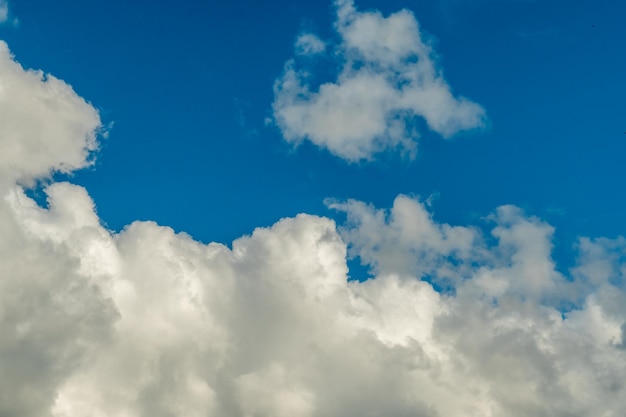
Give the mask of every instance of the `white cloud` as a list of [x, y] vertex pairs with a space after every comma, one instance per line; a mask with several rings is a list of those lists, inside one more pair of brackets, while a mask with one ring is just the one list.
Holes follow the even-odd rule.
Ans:
[[87, 157], [89, 153], [97, 148], [96, 134], [101, 125], [97, 111], [83, 99], [75, 93], [69, 85], [51, 75], [45, 75], [42, 71], [25, 70], [14, 60], [5, 42], [0, 41], [0, 149], [0, 178], [11, 181], [15, 180], [29, 184], [35, 179], [49, 175], [53, 170], [67, 172], [90, 165]]
[[[380, 211], [357, 202], [336, 205], [352, 216], [343, 237], [380, 270], [375, 278], [362, 283], [347, 281], [346, 246], [330, 219], [306, 215], [284, 220], [233, 242], [232, 250], [218, 243], [202, 244], [151, 222], [136, 222], [115, 236], [101, 228], [85, 190], [67, 183], [50, 186], [49, 209], [41, 209], [16, 188], [4, 201], [1, 218], [12, 248], [1, 260], [9, 273], [3, 276], [3, 345], [1, 351], [6, 395], [0, 402], [1, 409], [14, 415], [65, 416], [151, 416], [155, 415], [224, 416], [291, 416], [414, 415], [522, 416], [533, 415], [620, 415], [626, 408], [623, 375], [626, 369], [621, 328], [626, 319], [624, 286], [614, 286], [616, 270], [598, 287], [580, 289], [584, 303], [563, 317], [555, 301], [536, 297], [535, 280], [567, 286], [549, 265], [549, 226], [506, 206], [494, 216], [497, 244], [490, 247], [476, 229], [437, 224], [418, 201], [400, 196], [386, 219]], [[618, 258], [611, 243], [592, 250], [581, 258], [580, 269], [592, 275], [598, 259]], [[423, 272], [454, 276], [454, 293], [440, 295], [418, 275]], [[401, 254], [393, 255], [403, 269], [395, 273], [386, 244]], [[485, 283], [485, 275], [505, 284], [500, 291]], [[23, 393], [33, 386], [39, 388], [35, 397]], [[456, 257], [456, 264], [443, 268], [449, 256]], [[530, 268], [535, 274], [530, 281], [525, 274]], [[31, 368], [32, 360], [46, 366]]]
[[[385, 17], [379, 12], [358, 12], [351, 0], [336, 0], [335, 4], [337, 15], [335, 26], [341, 40], [336, 50], [342, 66], [334, 82], [325, 83], [316, 88], [311, 85], [308, 71], [299, 69], [295, 60], [287, 61], [284, 73], [275, 83], [274, 118], [286, 140], [296, 144], [306, 139], [338, 156], [350, 161], [370, 159], [377, 153], [387, 149], [400, 148], [411, 156], [416, 152], [416, 139], [419, 135], [415, 127], [415, 117], [422, 117], [430, 129], [447, 138], [462, 130], [483, 126], [485, 112], [479, 105], [462, 97], [456, 98], [435, 63], [430, 45], [422, 39], [417, 21], [411, 12], [404, 10]], [[296, 50], [312, 50], [312, 40], [305, 42], [301, 36], [296, 43]]]
[[330, 207], [347, 213], [348, 217], [346, 225], [342, 229], [343, 238], [350, 243], [354, 254], [360, 256], [364, 263], [372, 266], [374, 273], [424, 276], [432, 274], [439, 270], [443, 271], [450, 267], [450, 261], [454, 258], [458, 260], [481, 257], [482, 248], [477, 230], [465, 227], [435, 224], [425, 207], [407, 196], [398, 196], [389, 212], [378, 210], [362, 202], [351, 200], [341, 203], [329, 202]]
[[297, 39], [295, 45], [296, 52], [301, 55], [313, 55], [321, 53], [327, 48], [325, 42], [315, 35], [310, 33], [302, 33]]
[[[31, 417], [255, 416], [262, 417], [342, 417], [359, 415], [508, 417], [592, 415], [618, 417], [626, 413], [625, 286], [624, 239], [580, 239], [580, 259], [568, 280], [556, 271], [551, 256], [552, 227], [512, 206], [500, 207], [492, 216], [492, 239], [474, 227], [440, 224], [417, 199], [399, 196], [390, 210], [381, 210], [358, 201], [336, 202], [332, 206], [347, 213], [348, 220], [339, 230], [332, 220], [302, 213], [234, 241], [231, 249], [215, 242], [206, 245], [151, 222], [134, 222], [118, 234], [103, 229], [86, 189], [67, 183], [53, 183], [47, 188], [48, 208], [39, 207], [17, 184], [60, 169], [71, 170], [87, 165], [88, 150], [94, 148], [98, 113], [60, 80], [23, 70], [6, 52], [1, 59], [0, 83], [12, 93], [3, 97], [2, 105], [19, 116], [0, 132], [0, 155], [12, 151], [16, 161], [2, 160], [0, 198], [0, 415]], [[348, 281], [347, 247], [372, 267], [376, 277], [364, 282]], [[450, 292], [438, 293], [425, 279], [449, 282]], [[25, 101], [37, 103], [36, 111], [24, 112]], [[564, 313], [562, 302], [573, 302], [576, 308]]]

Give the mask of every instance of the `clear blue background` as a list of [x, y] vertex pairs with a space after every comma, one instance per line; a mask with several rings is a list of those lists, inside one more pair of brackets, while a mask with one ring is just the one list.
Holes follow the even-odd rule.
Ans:
[[388, 208], [399, 192], [427, 197], [435, 194], [434, 216], [444, 223], [485, 225], [481, 218], [503, 204], [515, 204], [557, 227], [555, 257], [567, 267], [576, 236], [615, 236], [626, 233], [624, 183], [626, 169], [626, 0], [471, 1], [467, 0], [362, 0], [356, 4], [361, 9], [377, 8], [387, 14], [406, 7], [414, 12], [424, 31], [432, 36], [445, 76], [455, 92], [485, 106], [491, 127], [447, 141], [425, 131], [414, 162], [392, 154], [383, 154], [374, 163], [348, 164], [306, 143], [295, 151], [281, 139], [279, 130], [263, 123], [271, 115], [272, 85], [292, 53], [295, 37], [304, 29], [332, 38], [331, 2], [294, 0], [254, 1], [199, 0], [157, 1], [12, 0], [10, 9], [20, 20], [20, 27], [0, 26], [0, 34], [24, 67], [40, 68], [64, 80], [100, 110], [104, 123], [114, 123], [94, 168], [75, 175], [72, 181], [88, 188], [106, 225], [114, 231], [137, 219], [153, 220], [203, 240], [227, 243], [259, 226], [268, 226], [280, 218], [302, 212], [335, 216], [323, 206], [324, 197], [355, 198]]

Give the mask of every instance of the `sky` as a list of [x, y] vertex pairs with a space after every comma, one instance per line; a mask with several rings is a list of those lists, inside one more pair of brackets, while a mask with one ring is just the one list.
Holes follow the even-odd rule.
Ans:
[[623, 215], [626, 142], [626, 24], [626, 2], [615, 0], [443, 0], [213, 1], [105, 2], [0, 0], [0, 387], [0, 416], [74, 417], [207, 416], [243, 417], [386, 416], [623, 416], [626, 412], [626, 220]]

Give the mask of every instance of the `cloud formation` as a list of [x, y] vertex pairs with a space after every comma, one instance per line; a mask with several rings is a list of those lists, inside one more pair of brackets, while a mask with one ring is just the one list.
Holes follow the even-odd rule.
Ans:
[[30, 184], [37, 178], [46, 177], [53, 171], [68, 172], [90, 165], [89, 154], [97, 148], [96, 136], [101, 124], [97, 111], [82, 98], [75, 93], [69, 85], [51, 75], [44, 74], [42, 71], [24, 70], [13, 58], [6, 43], [0, 40], [0, 149], [0, 181], [14, 181]]
[[[335, 0], [336, 18], [335, 27], [340, 39], [335, 52], [341, 68], [334, 81], [324, 83], [315, 88], [312, 84], [310, 71], [301, 68], [294, 58], [286, 63], [284, 73], [275, 83], [274, 118], [284, 137], [289, 142], [297, 144], [306, 139], [340, 157], [350, 161], [369, 160], [377, 153], [389, 149], [399, 149], [412, 156], [417, 150], [416, 139], [419, 135], [416, 125], [416, 117], [422, 118], [430, 129], [447, 138], [460, 131], [483, 126], [486, 113], [481, 106], [463, 97], [455, 97], [436, 65], [431, 47], [422, 37], [417, 20], [409, 10], [403, 10], [386, 17], [379, 12], [359, 12], [351, 0]], [[317, 37], [309, 34], [307, 38], [299, 37], [296, 43], [296, 49], [300, 55], [303, 50], [321, 52]]]
[[[423, 202], [399, 195], [389, 211], [353, 200], [329, 204], [347, 215], [347, 221], [338, 227], [332, 219], [304, 214], [282, 220], [234, 241], [231, 248], [218, 243], [203, 244], [154, 222], [134, 222], [118, 234], [103, 228], [86, 189], [65, 182], [47, 186], [48, 207], [39, 207], [18, 184], [58, 170], [72, 170], [88, 165], [89, 150], [97, 147], [98, 113], [61, 80], [19, 67], [4, 46], [0, 67], [0, 84], [12, 92], [1, 97], [3, 109], [11, 109], [17, 117], [0, 131], [0, 156], [12, 151], [15, 159], [0, 159], [0, 415], [27, 417], [134, 417], [189, 416], [250, 417], [445, 416], [506, 417], [593, 415], [615, 417], [626, 414], [626, 342], [625, 239], [580, 239], [578, 264], [567, 277], [558, 272], [551, 257], [553, 227], [513, 206], [500, 207], [492, 214], [490, 236], [475, 227], [438, 224]], [[372, 269], [372, 278], [364, 282], [348, 281], [347, 256], [357, 256]], [[35, 112], [24, 112], [25, 102], [35, 103]], [[438, 283], [447, 291], [434, 290]]]
[[297, 39], [295, 45], [295, 49], [298, 54], [303, 55], [313, 55], [321, 53], [325, 51], [326, 47], [326, 43], [314, 34], [310, 33], [302, 33]]

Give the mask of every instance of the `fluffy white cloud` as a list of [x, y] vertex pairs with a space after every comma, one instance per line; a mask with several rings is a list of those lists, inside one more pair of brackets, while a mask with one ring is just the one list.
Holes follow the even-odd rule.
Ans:
[[[53, 183], [47, 189], [48, 207], [39, 207], [17, 183], [57, 170], [68, 170], [88, 165], [88, 150], [95, 147], [98, 113], [61, 81], [22, 69], [4, 54], [0, 83], [13, 89], [1, 102], [19, 116], [0, 132], [0, 155], [14, 151], [15, 161], [1, 160], [0, 218], [0, 415], [27, 417], [110, 417], [175, 416], [342, 417], [359, 415], [512, 417], [592, 415], [616, 417], [626, 414], [626, 308], [624, 239], [580, 239], [580, 260], [569, 278], [558, 273], [551, 258], [552, 227], [510, 206], [500, 207], [491, 217], [493, 228], [489, 239], [477, 228], [437, 223], [422, 202], [400, 195], [390, 210], [380, 210], [358, 201], [336, 202], [331, 206], [347, 213], [348, 220], [339, 230], [331, 219], [302, 214], [235, 240], [231, 249], [218, 243], [203, 244], [151, 222], [135, 222], [117, 234], [103, 228], [86, 189], [67, 183]], [[374, 277], [366, 282], [348, 281], [348, 248], [372, 268]], [[47, 99], [31, 113], [20, 112], [26, 100], [38, 103], [45, 90]], [[448, 292], [436, 292], [431, 283], [447, 282]], [[64, 153], [37, 152], [38, 148], [51, 149], [56, 145], [64, 147]], [[564, 301], [574, 307], [564, 311]]]
[[[577, 276], [602, 275], [600, 282], [580, 286], [581, 306], [563, 315], [556, 299], [537, 297], [537, 289], [568, 285], [550, 265], [550, 227], [507, 206], [494, 215], [496, 246], [490, 246], [476, 229], [437, 224], [418, 201], [400, 196], [388, 216], [357, 201], [336, 205], [351, 216], [343, 237], [378, 269], [377, 277], [361, 283], [347, 280], [346, 245], [331, 220], [307, 215], [285, 220], [235, 241], [231, 249], [216, 243], [205, 245], [151, 222], [136, 222], [115, 236], [100, 227], [91, 201], [82, 188], [63, 183], [49, 187], [49, 209], [41, 209], [16, 188], [6, 197], [2, 209], [3, 239], [2, 344], [3, 388], [0, 409], [12, 415], [64, 416], [214, 416], [290, 416], [413, 415], [436, 416], [621, 415], [626, 409], [623, 375], [626, 370], [626, 354], [621, 327], [626, 320], [625, 297], [619, 261], [624, 245], [613, 241], [585, 241]], [[418, 271], [455, 278], [453, 292], [437, 293]], [[397, 273], [385, 245], [399, 251]], [[456, 257], [456, 262], [446, 266], [448, 257]]]
[[[462, 402], [460, 398], [451, 399], [456, 393], [467, 400], [461, 408], [440, 410], [440, 415], [460, 415], [515, 416], [546, 415], [554, 416], [599, 414], [610, 416], [620, 416], [626, 409], [626, 402], [618, 399], [626, 388], [620, 376], [626, 371], [626, 324], [625, 239], [581, 239], [579, 263], [567, 279], [556, 271], [551, 255], [552, 228], [537, 218], [525, 216], [517, 207], [501, 206], [490, 218], [495, 223], [491, 233], [497, 243], [493, 244], [475, 229], [436, 223], [422, 203], [400, 195], [390, 211], [380, 210], [355, 201], [331, 205], [348, 213], [348, 221], [342, 230], [342, 236], [364, 262], [370, 265], [378, 276], [373, 282], [390, 275], [402, 276], [406, 282], [421, 278], [436, 283], [447, 282], [450, 289], [437, 303], [441, 312], [433, 322], [428, 343], [421, 345], [444, 353], [436, 367], [440, 372], [432, 381], [435, 385], [445, 381], [460, 383], [461, 387], [450, 385], [443, 400]], [[419, 310], [432, 311], [428, 304], [405, 304], [394, 300], [395, 308], [410, 306]], [[418, 321], [409, 321], [400, 333], [408, 334]], [[403, 320], [394, 317], [390, 322], [397, 324]]]
[[[415, 154], [417, 133], [415, 118], [422, 117], [430, 129], [446, 137], [450, 137], [459, 131], [483, 126], [485, 111], [477, 104], [462, 97], [456, 98], [434, 62], [430, 45], [422, 39], [417, 21], [410, 11], [404, 10], [385, 17], [379, 12], [358, 12], [351, 0], [335, 0], [337, 16], [335, 27], [341, 39], [336, 51], [342, 67], [334, 82], [324, 83], [315, 89], [310, 83], [310, 73], [299, 68], [295, 60], [287, 61], [284, 73], [275, 83], [274, 117], [286, 140], [296, 144], [306, 139], [338, 156], [350, 161], [371, 159], [375, 153], [391, 148], [400, 148], [411, 156]], [[323, 50], [323, 43], [311, 34], [298, 37], [295, 49], [301, 53], [311, 53]]]
[[[32, 200], [26, 198], [15, 182], [32, 183], [35, 178], [46, 177], [52, 170], [67, 171], [86, 166], [89, 151], [96, 147], [96, 131], [100, 125], [97, 112], [81, 98], [66, 84], [52, 76], [44, 77], [41, 72], [23, 70], [12, 58], [6, 44], [0, 42], [0, 335], [0, 415], [39, 416], [49, 414], [50, 403], [57, 396], [57, 385], [79, 366], [89, 348], [107, 337], [116, 308], [103, 297], [89, 266], [90, 258], [100, 257], [99, 253], [80, 252], [82, 242], [93, 240], [90, 233], [103, 233], [87, 194], [68, 185], [56, 184], [49, 189], [50, 203], [59, 209], [40, 210]], [[81, 256], [72, 256], [68, 250], [72, 246]]]
[[6, 43], [0, 40], [0, 149], [0, 176], [2, 180], [17, 181], [29, 184], [35, 179], [47, 176], [53, 170], [67, 172], [86, 166], [90, 163], [87, 157], [89, 153], [97, 148], [96, 134], [101, 125], [97, 111], [82, 98], [75, 93], [69, 85], [51, 75], [46, 75], [42, 71], [24, 70], [13, 58]]

